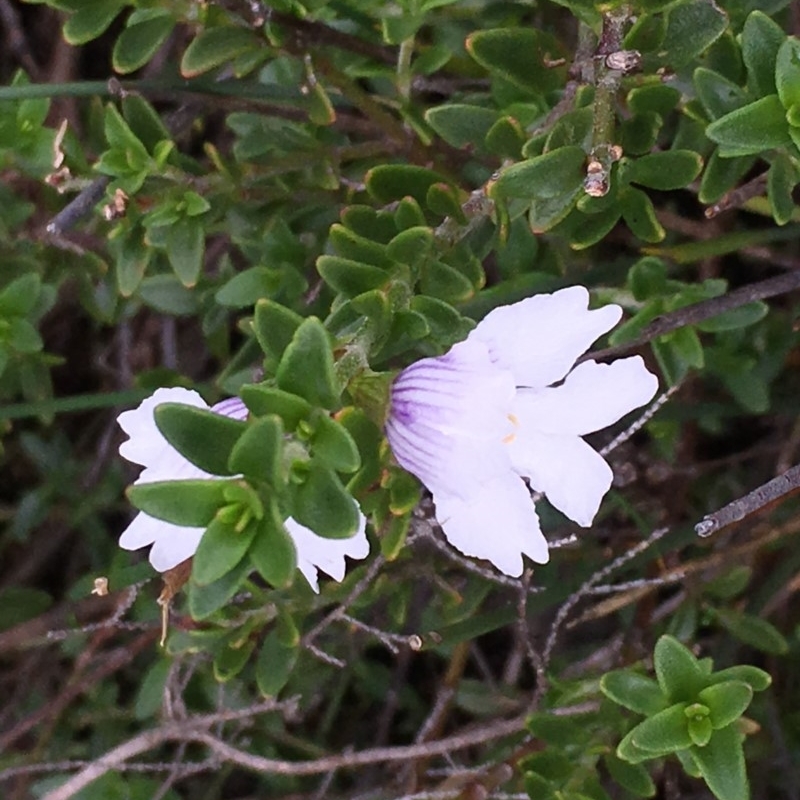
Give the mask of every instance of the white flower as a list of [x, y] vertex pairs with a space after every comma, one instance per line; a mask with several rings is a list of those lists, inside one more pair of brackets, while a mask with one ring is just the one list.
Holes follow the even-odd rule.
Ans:
[[659, 384], [638, 355], [605, 365], [589, 360], [572, 369], [577, 358], [601, 335], [618, 323], [622, 312], [616, 304], [589, 311], [587, 289], [575, 286], [495, 309], [460, 343], [443, 356], [423, 359], [403, 370], [393, 382], [386, 435], [397, 461], [431, 490], [439, 523], [450, 543], [467, 555], [489, 560], [509, 576], [521, 575], [524, 553], [537, 563], [548, 563], [548, 548], [523, 476], [534, 490], [543, 492], [555, 507], [583, 527], [590, 526], [613, 477], [609, 465], [580, 437], [608, 426], [652, 398]]
[[[219, 477], [210, 475], [192, 464], [168, 443], [156, 426], [154, 415], [155, 408], [164, 403], [173, 402], [209, 409], [197, 392], [180, 388], [162, 388], [146, 399], [135, 409], [121, 413], [117, 421], [129, 438], [120, 445], [119, 452], [126, 459], [144, 467], [135, 483], [140, 484], [162, 481]], [[294, 543], [297, 554], [298, 567], [314, 591], [318, 591], [318, 568], [340, 582], [345, 574], [345, 556], [361, 560], [369, 554], [369, 544], [365, 534], [365, 518], [360, 513], [358, 530], [352, 537], [345, 539], [329, 539], [319, 536], [289, 517], [284, 524]], [[140, 512], [121, 535], [119, 545], [129, 551], [153, 544], [148, 558], [157, 571], [164, 572], [194, 555], [204, 532], [203, 528], [184, 527], [156, 519]], [[214, 405], [212, 411], [239, 420], [247, 419], [248, 411], [240, 399], [230, 398]]]

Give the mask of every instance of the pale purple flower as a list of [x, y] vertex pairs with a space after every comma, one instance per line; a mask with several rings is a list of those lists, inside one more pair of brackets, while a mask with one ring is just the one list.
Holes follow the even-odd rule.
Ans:
[[[138, 408], [120, 414], [117, 421], [129, 439], [120, 445], [119, 452], [126, 459], [144, 467], [135, 483], [140, 484], [162, 481], [220, 477], [208, 474], [190, 462], [168, 443], [156, 426], [154, 415], [155, 408], [164, 403], [180, 403], [204, 409], [209, 408], [197, 392], [180, 388], [161, 388], [141, 403]], [[345, 556], [361, 560], [369, 554], [369, 544], [365, 534], [365, 517], [359, 513], [359, 528], [352, 537], [345, 539], [329, 539], [319, 536], [289, 517], [284, 524], [294, 543], [297, 554], [298, 567], [314, 591], [318, 591], [318, 569], [341, 582], [345, 573]], [[184, 527], [157, 519], [140, 512], [121, 535], [119, 544], [123, 548], [132, 551], [152, 544], [148, 559], [157, 571], [164, 572], [194, 555], [204, 532], [203, 528]], [[239, 398], [230, 398], [214, 405], [210, 410], [234, 419], [245, 420], [249, 411]]]
[[450, 543], [467, 555], [488, 560], [504, 573], [515, 577], [523, 571], [522, 553], [538, 563], [548, 563], [548, 549], [524, 477], [534, 491], [543, 492], [552, 505], [583, 527], [590, 527], [613, 477], [610, 466], [581, 437], [613, 423], [654, 396], [659, 384], [638, 355], [605, 365], [589, 360], [573, 368], [577, 358], [600, 336], [620, 321], [621, 307], [612, 304], [590, 312], [588, 290], [575, 286], [495, 309], [460, 343], [443, 356], [423, 359], [404, 369], [393, 382], [386, 436], [397, 461], [432, 492], [437, 519]]

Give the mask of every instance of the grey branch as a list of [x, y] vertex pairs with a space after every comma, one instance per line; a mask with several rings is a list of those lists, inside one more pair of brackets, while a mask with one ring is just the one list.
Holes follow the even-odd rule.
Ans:
[[632, 340], [616, 346], [587, 353], [578, 359], [578, 363], [591, 359], [597, 360], [610, 358], [639, 347], [661, 336], [686, 326], [696, 324], [752, 302], [783, 294], [800, 289], [800, 269], [738, 288], [726, 294], [684, 307], [658, 317], [643, 329], [640, 335]]
[[695, 531], [699, 536], [706, 537], [727, 526], [739, 521], [763, 508], [770, 503], [779, 499], [800, 488], [800, 465], [796, 465], [782, 474], [704, 518], [695, 527]]
[[315, 775], [342, 768], [351, 768], [370, 764], [406, 761], [410, 759], [444, 755], [518, 733], [525, 728], [526, 715], [506, 720], [499, 720], [432, 742], [403, 746], [378, 748], [298, 762], [267, 758], [238, 749], [191, 724], [167, 725], [144, 732], [113, 749], [60, 786], [44, 796], [41, 800], [68, 800], [87, 785], [108, 772], [119, 768], [122, 763], [169, 741], [190, 741], [206, 745], [216, 756], [224, 761], [255, 772], [288, 775]]

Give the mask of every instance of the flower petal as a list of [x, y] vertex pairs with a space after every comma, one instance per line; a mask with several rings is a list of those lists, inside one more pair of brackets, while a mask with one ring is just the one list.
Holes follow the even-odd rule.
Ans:
[[201, 529], [175, 526], [170, 526], [173, 530], [159, 532], [159, 536], [150, 551], [149, 560], [153, 567], [159, 572], [163, 572], [174, 567], [194, 555], [205, 531]]
[[235, 396], [223, 400], [213, 405], [210, 409], [218, 414], [240, 421], [245, 421], [249, 414], [249, 410], [240, 398]]
[[515, 391], [510, 373], [496, 368], [491, 362], [485, 345], [479, 342], [463, 342], [456, 345], [444, 356], [422, 359], [403, 370], [392, 384], [390, 413], [386, 428], [386, 435], [398, 463], [421, 480], [431, 491], [468, 497], [490, 476], [509, 469], [510, 465], [501, 440], [512, 431], [508, 416]]
[[519, 474], [529, 478], [532, 489], [544, 492], [551, 504], [582, 527], [589, 527], [598, 511], [601, 500], [610, 487], [613, 477], [612, 470], [603, 458], [578, 436], [551, 435], [520, 428], [519, 435], [508, 445], [513, 462]]
[[121, 444], [119, 450], [121, 456], [134, 463], [144, 466], [156, 466], [167, 452], [173, 450], [156, 426], [154, 415], [155, 408], [163, 403], [174, 402], [207, 409], [207, 404], [197, 392], [177, 387], [171, 388], [159, 388], [149, 397], [142, 401], [136, 409], [124, 412], [118, 416], [117, 422], [130, 439]]
[[179, 526], [156, 519], [140, 511], [120, 537], [119, 543], [122, 548], [128, 550], [135, 550], [153, 543], [149, 556], [150, 563], [160, 572], [170, 569], [190, 557], [195, 553], [204, 529]]
[[512, 371], [517, 386], [543, 388], [564, 377], [577, 359], [601, 335], [612, 328], [621, 319], [622, 309], [616, 305], [608, 305], [596, 310], [588, 311], [589, 293], [583, 286], [573, 286], [553, 293], [536, 295], [508, 306], [499, 307], [490, 312], [469, 335], [468, 341], [483, 341], [488, 347], [495, 366]]
[[434, 494], [436, 516], [448, 541], [466, 555], [489, 560], [502, 572], [511, 576], [520, 576], [523, 568], [522, 553], [526, 554], [537, 563], [547, 563], [549, 559], [547, 543], [540, 530], [538, 518], [531, 497], [522, 480], [516, 476], [505, 474], [490, 481], [468, 501], [457, 495]]
[[365, 533], [366, 520], [363, 514], [359, 514], [359, 528], [353, 536], [345, 539], [330, 539], [319, 536], [309, 529], [289, 517], [284, 524], [292, 539], [296, 549], [299, 569], [314, 591], [318, 593], [318, 569], [338, 581], [343, 579], [346, 569], [345, 556], [355, 559], [364, 559], [369, 553], [369, 543]]
[[627, 413], [651, 400], [658, 389], [658, 378], [647, 370], [641, 357], [637, 356], [605, 364], [589, 361], [580, 364], [569, 374], [561, 385], [536, 391], [523, 389], [518, 390], [513, 409], [513, 413], [521, 429], [532, 429], [547, 433], [581, 435], [600, 430], [615, 422]]

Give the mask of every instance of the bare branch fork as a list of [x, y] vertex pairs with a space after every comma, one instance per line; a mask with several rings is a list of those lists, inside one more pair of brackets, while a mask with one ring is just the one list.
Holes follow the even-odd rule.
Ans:
[[512, 735], [523, 729], [526, 717], [522, 715], [511, 719], [499, 721], [468, 730], [436, 741], [397, 747], [386, 747], [324, 757], [308, 761], [290, 761], [266, 758], [246, 752], [230, 745], [205, 730], [202, 720], [191, 720], [184, 724], [169, 724], [143, 733], [114, 748], [56, 789], [43, 796], [42, 800], [69, 800], [82, 789], [108, 772], [119, 768], [121, 764], [167, 742], [193, 742], [206, 745], [219, 759], [254, 772], [297, 776], [323, 774], [332, 770], [353, 768], [370, 764], [398, 762], [444, 755]]

